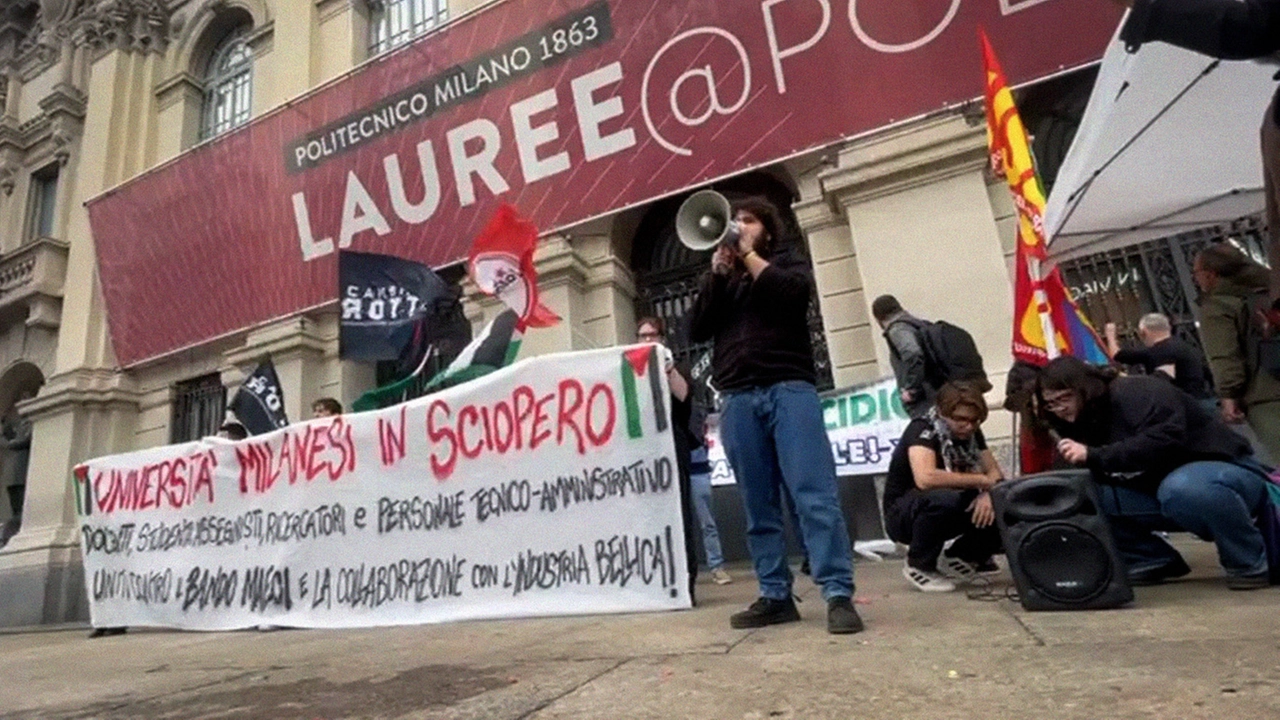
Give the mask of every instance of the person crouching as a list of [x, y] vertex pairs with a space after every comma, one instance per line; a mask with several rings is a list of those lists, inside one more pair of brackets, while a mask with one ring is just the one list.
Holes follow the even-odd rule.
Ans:
[[995, 569], [992, 558], [1002, 547], [988, 490], [1004, 477], [992, 452], [988, 449], [980, 427], [989, 414], [983, 395], [976, 387], [952, 382], [939, 389], [936, 407], [908, 425], [890, 461], [883, 502], [886, 529], [890, 538], [909, 547], [903, 574], [916, 589], [926, 592], [946, 592], [955, 590], [954, 580], [970, 580], [980, 572]]
[[1130, 585], [1150, 585], [1186, 575], [1191, 569], [1180, 555], [1158, 532], [1185, 530], [1216, 544], [1229, 589], [1252, 590], [1269, 586], [1268, 563], [1262, 534], [1251, 519], [1267, 508], [1266, 469], [1253, 458], [1249, 443], [1192, 397], [1162, 379], [1146, 376], [1118, 377], [1112, 368], [1091, 366], [1073, 357], [1060, 357], [1047, 364], [1038, 380], [1038, 399], [1062, 437], [1056, 449], [1066, 461], [1091, 470], [1118, 549], [1126, 562]]

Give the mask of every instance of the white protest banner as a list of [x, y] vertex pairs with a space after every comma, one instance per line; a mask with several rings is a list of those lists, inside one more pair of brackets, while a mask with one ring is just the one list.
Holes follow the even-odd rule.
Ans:
[[[823, 398], [822, 403], [824, 419], [838, 475], [847, 476], [879, 474], [887, 472], [890, 458], [910, 419], [902, 406], [895, 379], [888, 378], [869, 385], [851, 389]], [[712, 485], [734, 484], [735, 480], [721, 444], [718, 426], [713, 425], [707, 432], [708, 455], [712, 468]]]
[[241, 442], [209, 440], [96, 459], [76, 468], [75, 480], [91, 618], [97, 627], [130, 625], [215, 630], [270, 624], [300, 627], [356, 627], [487, 618], [669, 610], [690, 607], [668, 389], [658, 347], [646, 345], [536, 357], [461, 386], [388, 409], [297, 424]]

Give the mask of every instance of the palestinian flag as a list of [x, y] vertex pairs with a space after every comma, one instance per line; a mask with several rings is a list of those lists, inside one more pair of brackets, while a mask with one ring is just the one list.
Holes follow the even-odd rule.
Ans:
[[434, 390], [452, 386], [487, 374], [511, 363], [519, 352], [523, 334], [518, 328], [520, 318], [514, 310], [508, 308], [492, 320], [471, 343], [464, 347], [455, 360], [427, 383], [426, 390]]
[[72, 483], [76, 500], [76, 508], [81, 518], [93, 515], [93, 490], [89, 476], [89, 470], [87, 465], [78, 465], [73, 470]]
[[353, 403], [352, 410], [357, 413], [389, 406], [403, 401], [408, 397], [418, 397], [480, 377], [511, 363], [519, 352], [523, 333], [518, 330], [519, 317], [515, 311], [507, 309], [494, 318], [468, 345], [463, 348], [452, 363], [420, 387], [413, 384], [422, 382], [416, 374], [396, 383], [377, 388], [364, 394]]
[[665, 393], [662, 386], [660, 365], [663, 361], [656, 345], [648, 344], [631, 348], [622, 352], [621, 378], [626, 415], [628, 436], [633, 439], [639, 438], [643, 435], [637, 378], [647, 378], [646, 386], [652, 397], [656, 427], [659, 432], [665, 432], [668, 426], [668, 418], [664, 399]]

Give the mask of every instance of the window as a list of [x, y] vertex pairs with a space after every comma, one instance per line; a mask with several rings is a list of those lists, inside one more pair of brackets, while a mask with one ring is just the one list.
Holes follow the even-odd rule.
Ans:
[[31, 182], [28, 221], [26, 239], [30, 240], [42, 237], [52, 237], [54, 232], [57, 191], [58, 187], [58, 166], [54, 165], [32, 175]]
[[252, 54], [248, 44], [248, 26], [243, 26], [228, 35], [215, 49], [206, 70], [204, 81], [205, 90], [201, 136], [202, 140], [214, 137], [247, 122], [251, 114], [252, 84]]
[[178, 383], [174, 388], [173, 411], [171, 427], [171, 442], [176, 443], [185, 442], [216, 434], [224, 420], [226, 403], [226, 393], [219, 374], [215, 373]]
[[370, 55], [376, 55], [400, 46], [446, 22], [448, 18], [447, 0], [370, 0], [371, 11], [370, 26]]

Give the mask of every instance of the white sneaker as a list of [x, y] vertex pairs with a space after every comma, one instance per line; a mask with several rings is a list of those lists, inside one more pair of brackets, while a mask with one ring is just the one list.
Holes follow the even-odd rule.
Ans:
[[903, 575], [916, 589], [925, 592], [953, 592], [956, 588], [955, 584], [939, 573], [929, 572], [904, 564], [903, 569]]
[[724, 585], [731, 584], [733, 580], [732, 576], [722, 568], [717, 568], [711, 572], [711, 576], [714, 582], [718, 585]]
[[975, 566], [959, 558], [951, 556], [944, 551], [940, 556], [938, 562], [938, 568], [941, 574], [955, 581], [965, 583], [972, 582], [979, 574]]

